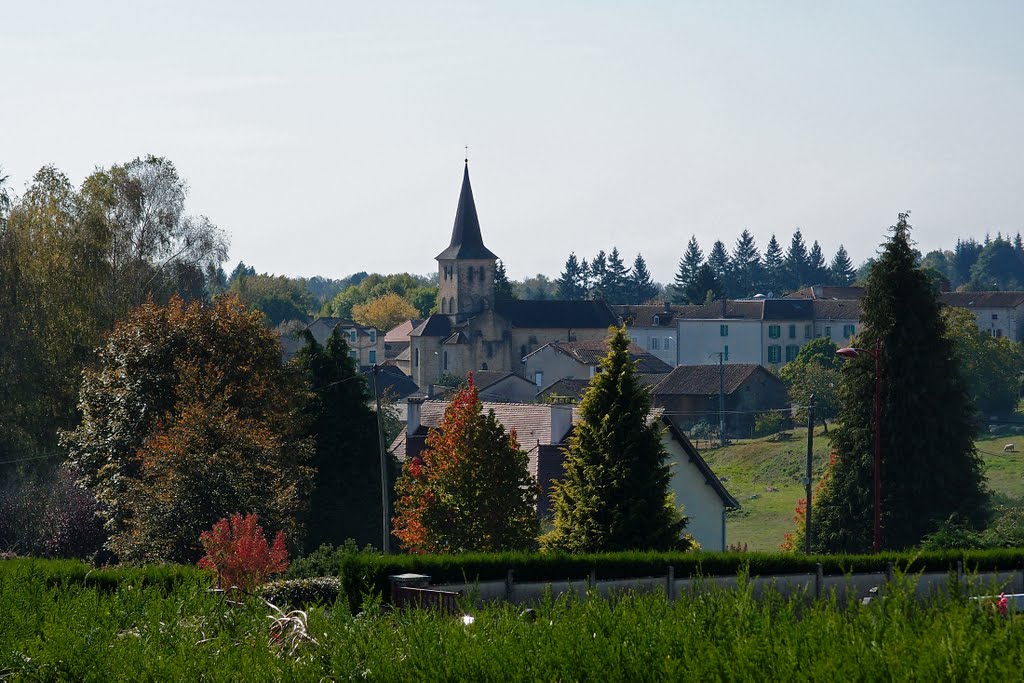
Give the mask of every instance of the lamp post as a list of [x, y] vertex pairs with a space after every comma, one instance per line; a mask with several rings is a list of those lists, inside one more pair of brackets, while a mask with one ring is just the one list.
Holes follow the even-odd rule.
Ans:
[[881, 444], [880, 440], [881, 430], [881, 367], [880, 363], [881, 345], [880, 340], [876, 340], [874, 350], [851, 347], [845, 347], [837, 350], [837, 355], [846, 358], [854, 358], [864, 354], [872, 356], [875, 360], [874, 433], [874, 532], [873, 549], [876, 554], [881, 551], [881, 529], [880, 525], [881, 507]]

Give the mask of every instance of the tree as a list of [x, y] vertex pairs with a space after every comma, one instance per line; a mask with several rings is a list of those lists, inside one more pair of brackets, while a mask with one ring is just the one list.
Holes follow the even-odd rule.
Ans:
[[704, 263], [699, 267], [696, 275], [686, 288], [685, 293], [686, 302], [692, 304], [700, 304], [709, 303], [724, 296], [724, 285], [713, 270], [710, 264]]
[[761, 271], [760, 255], [753, 237], [748, 229], [744, 229], [738, 239], [731, 258], [734, 294], [741, 297], [749, 297], [756, 293], [763, 279]]
[[310, 313], [313, 309], [315, 300], [306, 289], [303, 280], [268, 274], [246, 274], [237, 278], [229, 285], [229, 291], [237, 295], [242, 304], [248, 308], [261, 310], [266, 317], [267, 326], [273, 328], [286, 321], [297, 320], [308, 323]]
[[520, 282], [514, 282], [513, 285], [516, 298], [527, 300], [548, 300], [555, 299], [557, 295], [557, 289], [556, 284], [545, 275], [538, 273], [537, 275], [527, 278]]
[[790, 245], [785, 257], [785, 277], [783, 284], [785, 289], [791, 291], [796, 290], [805, 285], [812, 284], [808, 282], [809, 270], [809, 261], [808, 252], [799, 227], [793, 234]]
[[645, 261], [639, 252], [630, 271], [628, 287], [630, 292], [628, 303], [637, 304], [642, 304], [648, 302], [658, 295], [659, 291], [659, 287], [653, 280], [648, 269]]
[[571, 552], [604, 552], [634, 549], [668, 550], [687, 548], [688, 542], [682, 535], [686, 521], [675, 506], [669, 493], [670, 472], [658, 425], [650, 420], [651, 396], [640, 382], [628, 354], [629, 338], [624, 327], [611, 330], [608, 355], [600, 361], [600, 372], [594, 376], [580, 406], [580, 420], [573, 431], [565, 455], [565, 475], [555, 486], [553, 496], [555, 529], [545, 541], [550, 547]]
[[609, 303], [620, 304], [628, 303], [629, 293], [628, 292], [630, 270], [625, 266], [617, 247], [613, 247], [608, 259], [605, 280], [602, 288]]
[[[312, 397], [304, 410], [316, 448], [311, 464], [315, 472], [310, 500], [305, 547], [308, 553], [325, 543], [339, 545], [351, 537], [361, 546], [369, 544], [380, 545], [382, 540], [381, 476], [376, 416], [369, 406], [373, 398], [344, 337], [336, 328], [322, 347], [307, 329], [304, 333], [305, 344], [297, 356], [297, 363], [312, 390]], [[389, 468], [388, 479], [393, 479]]]
[[695, 236], [691, 236], [684, 254], [680, 261], [673, 285], [673, 300], [679, 303], [688, 303], [687, 289], [697, 276], [699, 270], [704, 261], [704, 257]]
[[[494, 295], [495, 301], [506, 301], [513, 300], [517, 298], [512, 285], [508, 278], [503, 261], [498, 260], [495, 268], [494, 287]], [[382, 329], [392, 329], [390, 327]]]
[[998, 236], [983, 247], [970, 271], [969, 289], [976, 291], [1001, 290], [1019, 290], [1024, 284], [1024, 260], [1009, 241]]
[[962, 373], [967, 385], [968, 391], [977, 409], [984, 415], [1012, 414], [1016, 410], [1021, 377], [1024, 372], [1024, 357], [1020, 344], [1005, 337], [997, 338], [988, 331], [979, 329], [973, 314], [967, 309], [946, 306], [942, 312], [948, 336], [960, 361]]
[[808, 284], [815, 285], [820, 285], [827, 284], [829, 277], [829, 271], [826, 265], [821, 248], [818, 242], [815, 240], [808, 254]]
[[591, 284], [589, 293], [591, 298], [596, 299], [607, 299], [607, 289], [610, 283], [609, 281], [607, 257], [604, 251], [600, 250], [597, 254], [591, 261], [589, 267], [590, 280]]
[[829, 266], [829, 281], [832, 285], [845, 287], [853, 284], [854, 279], [856, 272], [848, 255], [843, 245], [840, 245]]
[[[864, 329], [855, 346], [867, 349], [881, 348], [882, 394], [881, 446], [882, 466], [882, 547], [900, 549], [914, 545], [954, 515], [965, 523], [980, 524], [986, 516], [988, 499], [982, 469], [973, 441], [976, 431], [973, 406], [935, 294], [926, 275], [917, 266], [917, 258], [909, 240], [908, 214], [902, 214], [869, 276], [862, 317]], [[831, 443], [838, 456], [829, 484], [816, 501], [816, 548], [832, 552], [864, 552], [871, 548], [873, 533], [873, 459], [875, 360], [867, 353], [845, 362], [841, 374], [839, 419]]]
[[585, 284], [586, 276], [586, 263], [580, 264], [574, 252], [572, 252], [567, 259], [563, 271], [557, 281], [557, 295], [560, 300], [583, 300], [586, 295], [586, 288]]
[[[838, 409], [839, 373], [839, 360], [836, 355], [837, 347], [828, 337], [820, 337], [803, 346], [794, 360], [788, 363], [780, 369], [779, 376], [786, 383], [791, 401], [802, 407], [809, 405], [813, 395], [815, 404], [815, 417], [820, 420], [827, 434], [827, 420], [834, 418]], [[806, 417], [806, 411], [801, 408], [800, 412]]]
[[391, 292], [362, 304], [357, 304], [352, 307], [352, 320], [357, 323], [374, 327], [385, 332], [407, 320], [417, 318], [420, 312], [405, 299], [397, 294]]
[[967, 240], [962, 240], [958, 239], [953, 252], [953, 266], [956, 277], [952, 285], [956, 287], [969, 281], [972, 276], [972, 269], [984, 246], [972, 238]]
[[226, 296], [207, 307], [198, 302], [187, 304], [175, 296], [165, 307], [150, 302], [131, 312], [126, 320], [117, 324], [98, 353], [98, 366], [85, 371], [80, 398], [82, 422], [62, 440], [85, 485], [97, 496], [110, 538], [110, 548], [124, 561], [163, 561], [194, 562], [200, 557], [199, 534], [217, 520], [239, 511], [257, 513], [275, 530], [284, 530], [292, 541], [300, 537], [299, 519], [312, 473], [305, 464], [312, 448], [303, 435], [301, 408], [307, 396], [301, 376], [295, 367], [281, 365], [281, 348], [275, 334], [263, 325], [261, 313], [246, 310], [235, 297]]
[[388, 275], [382, 275], [374, 273], [341, 291], [320, 310], [320, 316], [351, 319], [353, 306], [365, 303], [389, 293], [395, 293], [407, 300], [418, 312], [421, 317], [427, 316], [436, 305], [438, 288], [436, 283], [430, 283], [426, 278], [405, 273]]
[[773, 234], [765, 251], [762, 269], [764, 277], [765, 294], [778, 296], [782, 294], [787, 282], [786, 265], [781, 247]]
[[728, 253], [724, 244], [721, 240], [716, 240], [708, 257], [707, 263], [718, 281], [722, 286], [723, 292], [728, 292], [728, 284], [731, 280], [732, 265]]
[[467, 384], [454, 395], [438, 428], [430, 430], [422, 456], [407, 459], [396, 485], [397, 498], [393, 523], [394, 535], [400, 539], [404, 548], [415, 553], [462, 552], [493, 552], [530, 549], [535, 546], [540, 523], [536, 512], [537, 484], [528, 471], [528, 456], [520, 447], [514, 433], [507, 433], [491, 409], [485, 414], [471, 375]]

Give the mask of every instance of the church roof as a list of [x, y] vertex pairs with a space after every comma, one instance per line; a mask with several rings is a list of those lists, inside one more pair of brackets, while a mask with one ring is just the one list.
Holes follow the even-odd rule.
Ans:
[[433, 314], [426, 319], [408, 335], [411, 337], [421, 336], [436, 337], [449, 337], [452, 333], [451, 321], [447, 315]]
[[563, 329], [606, 328], [617, 324], [617, 317], [603, 300], [583, 301], [541, 300], [508, 300], [495, 302], [494, 308], [496, 312], [510, 322], [514, 328], [548, 328]]
[[496, 260], [497, 256], [485, 247], [482, 240], [481, 231], [469, 178], [467, 162], [465, 169], [462, 186], [450, 245], [436, 257], [437, 260], [460, 259], [487, 259]]

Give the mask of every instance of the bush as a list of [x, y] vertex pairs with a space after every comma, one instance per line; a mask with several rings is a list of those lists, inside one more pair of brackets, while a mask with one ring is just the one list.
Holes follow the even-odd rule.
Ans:
[[283, 609], [287, 607], [300, 608], [313, 604], [333, 605], [341, 594], [342, 590], [342, 583], [337, 577], [329, 576], [310, 578], [277, 580], [269, 582], [256, 589], [256, 594], [266, 600]]
[[755, 416], [754, 430], [755, 436], [761, 437], [775, 434], [784, 428], [785, 423], [785, 419], [782, 413], [778, 411], [766, 411]]
[[715, 431], [710, 424], [705, 421], [701, 421], [693, 425], [690, 431], [691, 437], [695, 439], [710, 439], [715, 433]]
[[210, 530], [201, 534], [200, 539], [206, 555], [197, 563], [200, 568], [216, 571], [218, 586], [224, 588], [237, 587], [250, 592], [272, 574], [284, 572], [288, 567], [288, 555], [283, 531], [276, 534], [272, 547], [268, 544], [262, 528], [258, 523], [257, 515], [251, 514], [245, 516], [235, 513], [228, 519], [222, 519]]

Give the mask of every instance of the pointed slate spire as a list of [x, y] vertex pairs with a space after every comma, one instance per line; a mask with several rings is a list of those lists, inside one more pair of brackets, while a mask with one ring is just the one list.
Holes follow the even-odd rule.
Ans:
[[461, 191], [450, 244], [447, 248], [436, 257], [437, 260], [460, 259], [489, 259], [496, 260], [497, 256], [485, 247], [483, 243], [476, 209], [469, 177], [467, 161], [465, 168]]

